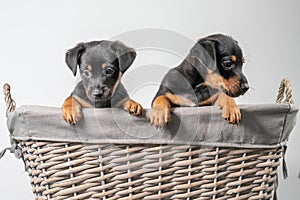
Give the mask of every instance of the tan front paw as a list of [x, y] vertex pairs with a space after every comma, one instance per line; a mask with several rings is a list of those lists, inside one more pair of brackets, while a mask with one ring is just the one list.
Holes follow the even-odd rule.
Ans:
[[170, 110], [168, 107], [164, 107], [157, 105], [152, 108], [150, 115], [150, 120], [151, 124], [152, 124], [157, 128], [162, 128], [164, 127], [171, 121]]
[[138, 116], [142, 114], [143, 108], [141, 105], [133, 100], [128, 100], [124, 105], [124, 109], [129, 112], [129, 114], [136, 116]]
[[240, 122], [241, 118], [241, 114], [240, 110], [238, 106], [234, 104], [225, 104], [222, 108], [222, 116], [226, 121], [227, 119], [228, 123], [233, 124], [238, 124]]
[[222, 117], [226, 120], [231, 124], [237, 124], [239, 123], [241, 119], [241, 115], [240, 108], [236, 105], [235, 100], [231, 97], [230, 97], [223, 93], [221, 93], [217, 98], [214, 105], [219, 106], [221, 107], [222, 111]]
[[168, 98], [164, 95], [162, 95], [155, 98], [152, 105], [152, 109], [150, 115], [150, 123], [154, 125], [157, 128], [162, 128], [166, 126], [171, 120], [171, 116], [170, 109], [171, 107]]
[[64, 120], [71, 124], [75, 124], [79, 121], [82, 116], [81, 106], [80, 105], [74, 98], [70, 97], [65, 100], [65, 101], [62, 108], [62, 112]]

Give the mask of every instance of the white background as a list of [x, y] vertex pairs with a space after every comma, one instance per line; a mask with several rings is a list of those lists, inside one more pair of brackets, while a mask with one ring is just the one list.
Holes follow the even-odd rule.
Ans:
[[[120, 34], [145, 28], [153, 28], [172, 31], [193, 41], [213, 33], [224, 33], [232, 36], [238, 40], [244, 52], [246, 60], [244, 71], [248, 78], [251, 88], [247, 94], [236, 101], [241, 104], [271, 103], [275, 101], [278, 86], [282, 78], [288, 77], [293, 84], [295, 105], [299, 107], [300, 97], [299, 51], [300, 41], [300, 1], [294, 0], [263, 0], [242, 1], [238, 0], [220, 1], [211, 0], [199, 1], [195, 0], [185, 1], [172, 0], [158, 1], [123, 0], [97, 1], [88, 0], [84, 1], [72, 0], [59, 1], [55, 0], [47, 1], [18, 1], [14, 0], [6, 1], [0, 0], [0, 82], [1, 86], [6, 82], [11, 83], [13, 96], [19, 106], [27, 104], [60, 107], [65, 99], [70, 93], [78, 79], [74, 78], [64, 62], [64, 55], [66, 51], [77, 43], [83, 41], [117, 38]], [[13, 155], [7, 154], [0, 161], [0, 199], [33, 199], [28, 178], [21, 160], [15, 159]], [[296, 127], [290, 137], [286, 159], [288, 166], [289, 178], [283, 181], [281, 166], [279, 170], [280, 177], [278, 194], [279, 199], [297, 199], [300, 195], [300, 181], [297, 177], [300, 169], [300, 137], [298, 120]], [[138, 56], [130, 70], [134, 70], [142, 66], [160, 65], [165, 69], [176, 66], [182, 58], [178, 56], [174, 56], [162, 51], [138, 51]], [[162, 78], [163, 74], [154, 72], [157, 66], [154, 70], [153, 84], [142, 88], [131, 88], [131, 95], [147, 108], [156, 92], [155, 83]], [[9, 139], [6, 124], [4, 100], [0, 105], [0, 149], [9, 146]], [[181, 49], [183, 58], [192, 44], [186, 42]], [[124, 75], [124, 85], [129, 84], [132, 78], [129, 73]], [[137, 38], [137, 40], [151, 40], [151, 33], [145, 38]], [[125, 43], [132, 46], [132, 41], [127, 41], [120, 38]]]

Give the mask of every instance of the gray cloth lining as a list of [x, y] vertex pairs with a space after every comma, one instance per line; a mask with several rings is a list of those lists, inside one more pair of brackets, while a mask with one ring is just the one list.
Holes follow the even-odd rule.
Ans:
[[165, 128], [161, 130], [156, 130], [149, 122], [150, 110], [145, 110], [144, 115], [140, 117], [131, 116], [121, 109], [111, 109], [107, 108], [95, 109], [83, 109], [83, 118], [75, 125], [71, 125], [63, 120], [60, 108], [37, 106], [21, 106], [9, 115], [7, 123], [12, 138], [16, 140], [37, 140], [59, 142], [75, 142], [91, 144], [109, 143], [116, 144], [173, 144], [196, 145], [253, 148], [272, 148], [285, 145], [296, 122], [296, 115], [298, 111], [295, 107], [288, 104], [258, 104], [253, 105], [240, 105], [242, 116], [242, 121], [238, 126], [229, 124], [221, 117], [221, 112], [219, 108], [214, 106], [189, 108], [185, 107], [173, 109], [172, 120], [170, 124]]

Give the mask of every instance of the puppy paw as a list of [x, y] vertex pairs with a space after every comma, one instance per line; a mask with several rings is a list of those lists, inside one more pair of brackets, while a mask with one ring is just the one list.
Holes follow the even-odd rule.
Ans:
[[223, 93], [221, 93], [217, 98], [217, 99], [215, 103], [216, 106], [220, 106], [222, 110], [222, 117], [231, 124], [237, 124], [239, 123], [241, 119], [241, 115], [240, 108], [236, 105], [235, 100], [231, 97], [230, 97]]
[[153, 102], [151, 111], [150, 116], [150, 123], [154, 125], [155, 127], [160, 129], [161, 128], [165, 127], [171, 120], [171, 116], [170, 109], [171, 107], [168, 99], [165, 95], [161, 95], [161, 96], [156, 97], [154, 101]]
[[62, 112], [64, 120], [71, 124], [75, 124], [79, 121], [82, 116], [81, 106], [80, 105], [74, 98], [70, 97], [65, 100], [65, 101], [62, 108]]
[[143, 108], [141, 105], [133, 100], [128, 100], [124, 105], [124, 109], [129, 112], [129, 114], [136, 116], [138, 116], [142, 114]]
[[234, 104], [225, 104], [222, 108], [222, 116], [226, 121], [227, 119], [228, 123], [233, 124], [238, 124], [240, 122], [241, 118], [241, 113], [239, 108], [236, 104], [232, 105]]
[[166, 126], [171, 120], [170, 108], [161, 106], [159, 105], [155, 105], [157, 106], [153, 106], [153, 107], [150, 114], [150, 123], [154, 125], [157, 128], [162, 128]]

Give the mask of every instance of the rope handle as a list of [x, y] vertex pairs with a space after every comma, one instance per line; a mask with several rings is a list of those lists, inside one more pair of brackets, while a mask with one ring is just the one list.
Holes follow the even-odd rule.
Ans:
[[280, 86], [278, 91], [277, 100], [276, 98], [276, 103], [282, 103], [284, 96], [285, 98], [284, 102], [288, 103], [289, 104], [294, 104], [294, 102], [292, 98], [292, 87], [289, 79], [287, 78], [285, 78], [281, 81]]
[[[288, 78], [284, 78], [281, 82], [279, 88], [277, 97], [276, 102], [277, 103], [279, 104], [283, 102], [286, 103], [290, 104], [294, 104], [294, 102], [292, 96], [292, 88], [290, 80]], [[287, 147], [288, 146], [284, 146], [283, 155], [283, 171], [284, 179], [286, 179], [288, 175], [287, 172], [287, 167], [285, 159], [285, 155]], [[298, 177], [299, 179], [300, 177], [300, 171]], [[283, 100], [284, 98], [284, 102]]]
[[8, 114], [14, 111], [16, 107], [16, 104], [14, 100], [12, 99], [10, 89], [11, 91], [11, 88], [9, 84], [5, 83], [3, 87], [4, 99], [5, 99], [6, 107], [7, 108], [6, 111], [6, 117], [8, 117]]
[[[15, 110], [16, 106], [16, 104], [14, 100], [12, 99], [10, 91], [11, 88], [9, 84], [5, 83], [3, 87], [3, 89], [4, 97], [7, 109], [6, 110], [6, 117], [8, 117], [9, 113], [13, 112]], [[6, 148], [1, 151], [0, 152], [0, 160], [8, 150], [10, 153], [14, 153], [14, 154], [17, 158], [21, 158], [22, 156], [22, 151], [18, 146], [17, 142], [11, 137], [10, 139], [11, 141], [11, 147]]]

